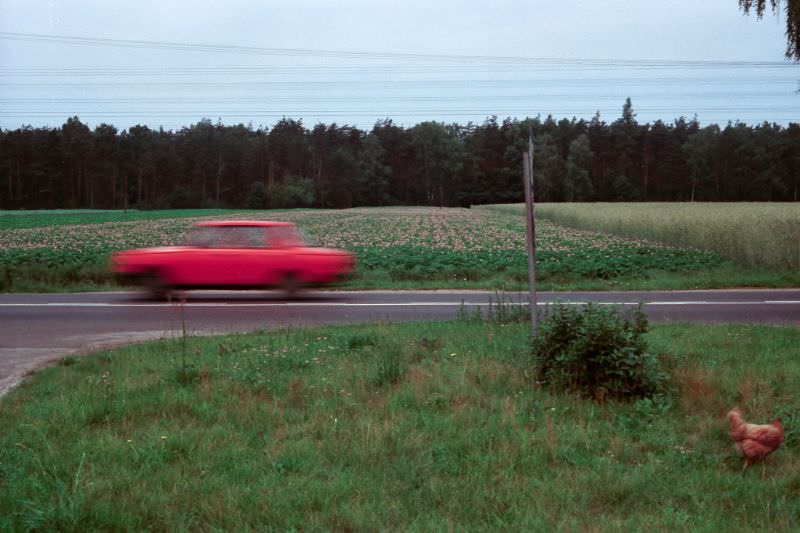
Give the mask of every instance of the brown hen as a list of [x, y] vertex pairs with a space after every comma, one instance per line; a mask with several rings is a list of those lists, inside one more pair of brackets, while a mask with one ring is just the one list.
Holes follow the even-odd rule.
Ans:
[[776, 450], [780, 445], [783, 439], [784, 433], [780, 420], [775, 420], [771, 424], [761, 425], [746, 423], [742, 418], [742, 413], [737, 407], [728, 412], [727, 417], [729, 428], [729, 433], [735, 444], [736, 448], [745, 459], [744, 468], [756, 462], [765, 460], [766, 456]]

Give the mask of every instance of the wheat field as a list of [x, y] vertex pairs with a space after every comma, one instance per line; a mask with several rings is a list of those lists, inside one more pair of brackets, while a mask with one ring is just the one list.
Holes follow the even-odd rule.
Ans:
[[[576, 228], [607, 232], [630, 238], [646, 239], [678, 246], [691, 247], [712, 251], [741, 265], [786, 270], [800, 269], [800, 203], [544, 203], [536, 205], [536, 217]], [[524, 206], [520, 204], [490, 206], [490, 209], [504, 210], [524, 213]]]

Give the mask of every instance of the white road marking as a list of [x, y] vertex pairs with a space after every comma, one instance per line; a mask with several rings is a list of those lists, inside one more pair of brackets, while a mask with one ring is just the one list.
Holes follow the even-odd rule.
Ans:
[[[185, 302], [185, 308], [195, 307], [208, 308], [225, 307], [236, 308], [259, 307], [420, 307], [443, 306], [483, 306], [498, 305], [485, 302], [474, 303], [466, 302], [411, 302], [377, 303], [329, 302], [263, 302], [259, 303], [201, 302]], [[0, 307], [74, 307], [97, 308], [101, 307], [122, 308], [132, 308], [155, 307], [179, 309], [182, 304], [158, 303], [86, 303], [50, 302], [48, 303], [0, 303]], [[502, 305], [528, 305], [527, 302], [509, 302]], [[546, 305], [544, 302], [539, 305]]]
[[[42, 307], [85, 308], [139, 308], [150, 307], [179, 309], [182, 305], [188, 308], [214, 308], [225, 307], [234, 308], [283, 307], [454, 307], [467, 306], [471, 307], [508, 306], [529, 306], [528, 302], [386, 302], [382, 303], [356, 302], [270, 302], [248, 303], [224, 302], [188, 302], [184, 304], [172, 303], [125, 303], [101, 302], [44, 302], [40, 303], [22, 302], [0, 303], [0, 307]], [[641, 302], [643, 306], [713, 306], [770, 305], [800, 305], [800, 300], [770, 300], [768, 301], [661, 301]], [[613, 305], [618, 306], [639, 305], [640, 302], [620, 301], [610, 302], [582, 301], [550, 301], [546, 302], [537, 302], [537, 306], [545, 306], [557, 304], [568, 305], [585, 305], [592, 303], [599, 305]]]

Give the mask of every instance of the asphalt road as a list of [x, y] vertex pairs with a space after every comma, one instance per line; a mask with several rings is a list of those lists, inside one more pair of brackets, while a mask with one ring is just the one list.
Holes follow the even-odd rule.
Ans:
[[[87, 353], [99, 348], [138, 341], [179, 336], [184, 326], [190, 334], [212, 334], [328, 324], [347, 324], [382, 321], [402, 322], [453, 319], [461, 312], [485, 311], [499, 300], [512, 307], [528, 305], [527, 293], [507, 293], [500, 295], [491, 292], [457, 291], [393, 292], [370, 291], [366, 292], [311, 292], [301, 298], [286, 300], [276, 293], [195, 292], [188, 294], [185, 303], [152, 302], [135, 292], [113, 293], [0, 295], [0, 394], [16, 384], [27, 372], [66, 355]], [[643, 303], [645, 311], [653, 324], [675, 322], [773, 324], [800, 326], [800, 289], [774, 290], [570, 293], [540, 293], [537, 300], [540, 309], [555, 301], [577, 304], [590, 301], [612, 305], [634, 306]]]

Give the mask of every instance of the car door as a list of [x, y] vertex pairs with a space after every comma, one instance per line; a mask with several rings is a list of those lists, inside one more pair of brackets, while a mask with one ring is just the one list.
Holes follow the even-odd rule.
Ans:
[[226, 228], [225, 239], [209, 258], [209, 267], [214, 277], [218, 280], [215, 284], [234, 286], [254, 286], [263, 284], [262, 266], [264, 252], [266, 246], [263, 227], [257, 226], [233, 226]]
[[275, 286], [282, 285], [290, 276], [302, 281], [302, 266], [297, 264], [297, 237], [293, 226], [272, 226], [265, 229], [266, 247], [263, 254], [262, 269], [265, 284]]
[[205, 242], [203, 247], [197, 247], [186, 250], [181, 261], [181, 275], [186, 285], [199, 286], [250, 286], [263, 284], [263, 254], [265, 249], [264, 228], [257, 226], [221, 226], [212, 228], [211, 237]]

